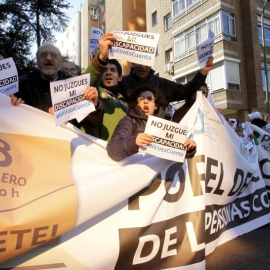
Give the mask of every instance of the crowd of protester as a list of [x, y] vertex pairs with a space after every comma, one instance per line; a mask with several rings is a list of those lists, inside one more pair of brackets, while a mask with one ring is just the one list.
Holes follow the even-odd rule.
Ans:
[[[96, 109], [79, 122], [75, 119], [70, 120], [71, 123], [88, 134], [104, 140], [108, 141], [107, 147], [108, 155], [115, 160], [120, 160], [138, 152], [139, 147], [151, 144], [152, 136], [143, 132], [149, 115], [161, 117], [167, 120], [179, 123], [194, 103], [196, 99], [197, 91], [201, 91], [206, 98], [208, 97], [208, 87], [205, 82], [207, 74], [213, 67], [213, 58], [209, 59], [204, 68], [197, 72], [193, 79], [186, 84], [175, 82], [155, 75], [155, 71], [150, 67], [133, 63], [129, 75], [123, 76], [121, 64], [115, 59], [108, 59], [109, 51], [112, 45], [111, 41], [115, 39], [112, 33], [106, 33], [99, 40], [99, 52], [91, 61], [89, 67], [85, 70], [84, 74], [90, 73], [90, 84], [84, 92], [84, 98], [93, 102]], [[44, 44], [38, 48], [36, 55], [37, 67], [35, 71], [19, 78], [19, 91], [10, 97], [12, 105], [26, 104], [54, 115], [50, 90], [50, 82], [62, 80], [81, 75], [81, 68], [71, 61], [62, 58], [60, 50], [54, 44]], [[257, 139], [250, 133], [245, 129], [245, 124], [241, 124], [237, 119], [226, 119], [241, 139], [248, 137], [251, 141]], [[270, 120], [269, 116], [263, 119], [260, 114], [249, 114], [249, 122], [270, 133]], [[189, 157], [193, 156], [196, 143], [188, 138], [185, 143]], [[185, 100], [185, 104], [176, 110], [171, 102]], [[6, 58], [5, 52], [0, 52], [0, 60]]]

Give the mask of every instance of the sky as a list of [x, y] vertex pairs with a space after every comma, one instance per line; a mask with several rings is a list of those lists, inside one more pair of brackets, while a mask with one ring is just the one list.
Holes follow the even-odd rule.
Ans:
[[[68, 16], [70, 19], [71, 20], [73, 19], [77, 12], [78, 11], [80, 11], [81, 7], [81, 6], [85, 0], [69, 0], [69, 2], [72, 7], [66, 10], [65, 11]], [[32, 58], [33, 57], [35, 57], [35, 55], [37, 48], [36, 44], [34, 43], [31, 49]], [[61, 34], [56, 32], [55, 37], [57, 40], [57, 36]]]
[[76, 15], [77, 11], [80, 11], [81, 5], [84, 1], [85, 0], [69, 0], [70, 5], [73, 6], [73, 7], [67, 10], [67, 15], [71, 18], [69, 19], [74, 19], [72, 18]]

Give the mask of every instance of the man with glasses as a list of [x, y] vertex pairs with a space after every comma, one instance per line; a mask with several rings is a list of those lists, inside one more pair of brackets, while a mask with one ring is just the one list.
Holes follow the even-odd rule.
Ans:
[[61, 69], [62, 71], [66, 76], [75, 77], [79, 75], [81, 75], [81, 73], [79, 69], [75, 64], [76, 63], [74, 63], [70, 61], [63, 61], [61, 65]]
[[[19, 78], [19, 91], [13, 96], [11, 96], [11, 103], [18, 106], [21, 102], [31, 106], [51, 114], [54, 114], [52, 104], [50, 88], [50, 82], [66, 79], [70, 77], [61, 71], [62, 57], [59, 49], [53, 44], [48, 43], [39, 47], [36, 54], [37, 64], [37, 69], [30, 74], [24, 75]], [[98, 93], [95, 87], [89, 87], [85, 90], [84, 95], [87, 100], [92, 100], [97, 110], [86, 116], [79, 124], [76, 119], [72, 119], [70, 122], [80, 128], [82, 127], [85, 129], [98, 126], [102, 123], [104, 111], [101, 107], [98, 101]]]

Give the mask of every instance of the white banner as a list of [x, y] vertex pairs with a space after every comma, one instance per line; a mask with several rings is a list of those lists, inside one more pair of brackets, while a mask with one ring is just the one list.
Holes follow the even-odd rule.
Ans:
[[112, 47], [109, 52], [109, 59], [118, 59], [127, 61], [143, 65], [152, 66], [154, 65], [155, 56], [158, 42], [160, 35], [155, 33], [140, 32], [128, 31], [113, 31], [114, 36], [117, 39], [112, 41]]
[[[106, 151], [106, 142], [87, 135], [69, 124], [59, 127], [55, 126], [53, 116], [25, 105], [12, 107], [8, 96], [0, 96], [0, 177], [1, 181], [0, 228], [0, 269], [18, 266], [61, 267], [74, 270], [87, 269], [177, 269], [192, 270], [205, 268], [205, 256], [214, 251], [216, 247], [240, 235], [253, 230], [270, 222], [270, 209], [268, 192], [270, 188], [270, 136], [264, 131], [251, 124], [259, 143], [253, 147], [257, 151], [249, 155], [245, 151], [237, 134], [227, 124], [222, 122], [212, 106], [202, 95], [198, 95], [197, 101], [182, 120], [180, 124], [188, 126], [188, 136], [192, 136], [197, 145], [196, 155], [183, 163], [168, 161], [141, 152], [116, 163], [108, 157]], [[50, 243], [39, 246], [52, 239]]]
[[0, 61], [0, 93], [6, 94], [7, 95], [11, 95], [17, 92], [18, 92], [19, 87], [18, 86], [18, 75], [16, 66], [14, 62], [13, 58], [9, 58], [1, 60]]

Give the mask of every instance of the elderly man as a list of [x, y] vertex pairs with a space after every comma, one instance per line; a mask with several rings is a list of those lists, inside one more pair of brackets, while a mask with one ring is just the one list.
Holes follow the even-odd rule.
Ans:
[[[60, 50], [52, 44], [47, 43], [39, 47], [36, 54], [37, 64], [37, 69], [28, 75], [24, 75], [19, 78], [19, 91], [15, 95], [11, 97], [11, 104], [16, 105], [23, 103], [39, 109], [51, 114], [54, 114], [52, 104], [50, 89], [50, 82], [66, 79], [69, 77], [60, 70], [62, 59]], [[95, 87], [88, 87], [84, 93], [84, 97], [88, 100], [92, 100], [97, 110], [91, 113], [79, 123], [74, 119], [70, 122], [78, 127], [83, 127], [85, 130], [90, 127], [94, 127], [98, 126], [102, 123], [104, 111], [101, 108], [98, 99], [98, 93]]]

